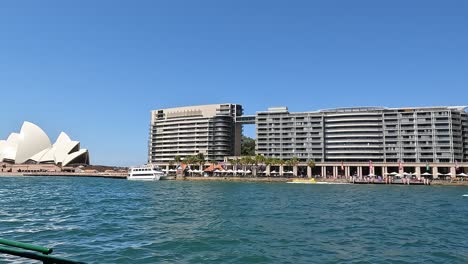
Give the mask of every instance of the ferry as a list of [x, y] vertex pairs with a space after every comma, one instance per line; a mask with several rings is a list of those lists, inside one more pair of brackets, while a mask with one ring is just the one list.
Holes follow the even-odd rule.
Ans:
[[165, 173], [157, 166], [150, 164], [142, 166], [130, 168], [128, 172], [127, 180], [132, 180], [151, 181], [158, 181], [163, 177], [165, 176]]

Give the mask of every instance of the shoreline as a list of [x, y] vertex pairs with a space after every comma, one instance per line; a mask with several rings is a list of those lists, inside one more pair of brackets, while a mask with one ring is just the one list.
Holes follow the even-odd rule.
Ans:
[[[252, 182], [275, 183], [283, 183], [290, 182], [295, 179], [303, 180], [309, 178], [300, 178], [296, 177], [292, 178], [280, 177], [200, 177], [188, 176], [183, 178], [177, 177], [173, 180], [180, 181], [194, 181], [217, 182]], [[30, 177], [38, 177], [42, 176], [51, 177], [77, 177], [100, 178], [120, 179], [125, 181], [127, 174], [125, 173], [81, 173], [59, 172], [52, 173], [0, 173], [0, 177], [19, 177], [23, 176]], [[401, 184], [369, 183], [361, 184], [354, 184], [345, 179], [339, 179], [319, 178], [314, 180], [320, 183], [348, 183], [352, 185], [403, 185]], [[468, 181], [454, 181], [432, 180], [429, 186], [468, 186]]]

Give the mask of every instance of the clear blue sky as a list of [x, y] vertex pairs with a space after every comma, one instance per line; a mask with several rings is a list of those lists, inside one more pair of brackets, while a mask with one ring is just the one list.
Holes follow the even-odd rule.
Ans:
[[[291, 111], [300, 111], [349, 106], [393, 106], [468, 105], [468, 1], [395, 0], [389, 1], [332, 0], [310, 1], [234, 0], [162, 1], [46, 1], [0, 1], [0, 138], [6, 138], [11, 131], [18, 130], [25, 119], [42, 127], [54, 141], [62, 129], [90, 150], [92, 162], [98, 164], [131, 165], [144, 163], [146, 159], [150, 109], [176, 106], [228, 102], [243, 104], [247, 114], [273, 106], [288, 106]], [[246, 131], [248, 135], [255, 135], [251, 126]]]

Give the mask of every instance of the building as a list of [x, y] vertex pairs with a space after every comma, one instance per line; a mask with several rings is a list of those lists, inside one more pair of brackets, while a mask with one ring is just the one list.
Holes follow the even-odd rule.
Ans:
[[89, 164], [89, 154], [87, 149], [80, 149], [80, 142], [71, 140], [69, 136], [62, 131], [54, 144], [52, 144], [48, 136], [41, 128], [34, 124], [29, 122], [24, 122], [19, 133], [11, 133], [9, 137], [5, 140], [0, 140], [0, 162], [12, 164], [53, 164], [59, 166], [65, 166], [73, 164]]
[[306, 112], [289, 112], [286, 107], [275, 107], [263, 112], [258, 112], [256, 116], [257, 132], [257, 153], [269, 157], [275, 157], [288, 160], [294, 156], [302, 161], [311, 160], [322, 162], [381, 162], [393, 163], [397, 162], [418, 163], [434, 162], [439, 163], [445, 163], [464, 162], [468, 161], [468, 117], [466, 111], [467, 107], [437, 107], [391, 108], [370, 107], [360, 108], [344, 108]]
[[[225, 157], [240, 155], [242, 124], [256, 124], [256, 153], [268, 157], [286, 160], [297, 158], [299, 163], [295, 171], [302, 175], [307, 171], [307, 175], [338, 176], [362, 176], [370, 174], [385, 175], [389, 173], [411, 173], [419, 177], [424, 173], [429, 173], [435, 177], [442, 174], [454, 176], [468, 167], [468, 107], [460, 106], [390, 108], [380, 107], [363, 107], [331, 109], [305, 112], [289, 112], [286, 107], [274, 107], [258, 112], [254, 115], [243, 115], [242, 106], [234, 104], [216, 104], [155, 110], [151, 112], [151, 123], [148, 161], [167, 167], [178, 156], [183, 157], [203, 153], [207, 160], [223, 161]], [[306, 164], [312, 159], [316, 164], [313, 172]], [[283, 169], [281, 164], [279, 171]]]
[[167, 164], [173, 161], [177, 155], [182, 159], [191, 155], [203, 154], [207, 160], [222, 161], [225, 156], [240, 155], [242, 127], [241, 123], [236, 123], [236, 118], [242, 115], [242, 106], [237, 104], [214, 104], [212, 105], [206, 105], [161, 109], [151, 111], [150, 133], [149, 140], [148, 162], [158, 164]]

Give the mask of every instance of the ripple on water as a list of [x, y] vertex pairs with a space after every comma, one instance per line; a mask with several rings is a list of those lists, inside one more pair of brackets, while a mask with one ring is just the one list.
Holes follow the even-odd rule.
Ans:
[[[92, 263], [468, 263], [468, 217], [467, 200], [460, 195], [468, 192], [467, 188], [404, 186], [304, 185], [247, 183], [164, 182], [149, 183], [104, 179], [48, 177], [0, 177], [0, 237], [55, 247], [55, 254]], [[28, 263], [12, 258], [0, 258], [10, 263]]]

